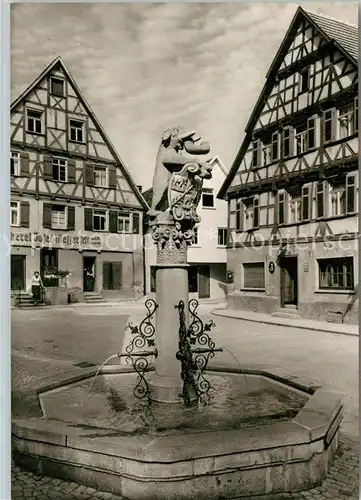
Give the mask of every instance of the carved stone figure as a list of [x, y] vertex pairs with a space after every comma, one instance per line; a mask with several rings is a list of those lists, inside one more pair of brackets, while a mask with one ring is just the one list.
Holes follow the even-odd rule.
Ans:
[[179, 126], [175, 126], [166, 130], [163, 134], [160, 146], [157, 153], [155, 170], [153, 180], [153, 192], [152, 205], [148, 213], [149, 216], [154, 217], [158, 215], [160, 211], [158, 206], [167, 190], [172, 173], [179, 171], [188, 163], [199, 163], [199, 158], [190, 156], [191, 155], [205, 155], [209, 153], [210, 149], [208, 142], [202, 141], [200, 137], [196, 137], [195, 131], [187, 132]]

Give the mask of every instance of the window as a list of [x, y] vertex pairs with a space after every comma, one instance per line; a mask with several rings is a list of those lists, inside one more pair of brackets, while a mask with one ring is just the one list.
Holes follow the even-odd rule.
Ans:
[[318, 260], [319, 270], [319, 289], [339, 289], [354, 290], [354, 272], [353, 257], [344, 257], [346, 258], [322, 259]]
[[105, 231], [106, 229], [107, 223], [106, 225], [107, 219], [107, 212], [104, 210], [93, 210], [93, 230], [98, 231]]
[[65, 206], [57, 205], [53, 205], [51, 211], [51, 228], [54, 229], [67, 229], [67, 215], [66, 208]]
[[19, 176], [20, 174], [20, 153], [16, 152], [11, 152], [10, 157], [10, 172], [12, 176]]
[[257, 197], [249, 198], [244, 201], [244, 229], [247, 231], [259, 227], [259, 201]]
[[322, 218], [326, 215], [325, 212], [325, 183], [326, 182], [322, 181], [316, 184], [316, 217], [317, 219]]
[[354, 133], [354, 107], [352, 103], [347, 105], [343, 106], [339, 109], [339, 119], [338, 117], [339, 124], [339, 136], [341, 140], [348, 137]]
[[130, 213], [120, 212], [118, 215], [118, 232], [121, 233], [130, 233], [132, 232], [131, 225], [131, 215]]
[[307, 150], [307, 137], [308, 133], [307, 130], [307, 126], [305, 123], [296, 127], [296, 133], [295, 137], [296, 143], [296, 151], [297, 155], [304, 154]]
[[51, 88], [50, 91], [52, 95], [59, 97], [64, 97], [64, 82], [63, 80], [58, 78], [52, 77], [50, 83]]
[[260, 263], [243, 263], [243, 287], [249, 289], [265, 289], [265, 279], [264, 262]]
[[193, 229], [194, 234], [192, 244], [194, 245], [198, 245], [199, 241], [198, 235], [199, 237], [198, 231], [198, 227], [197, 227]]
[[290, 204], [289, 202], [290, 210], [290, 223], [296, 223], [310, 220], [311, 216], [311, 206], [310, 202], [311, 192], [311, 185], [303, 185], [305, 186], [295, 188], [290, 191]]
[[205, 208], [210, 208], [214, 207], [214, 199], [213, 190], [214, 189], [204, 188], [202, 192], [202, 206]]
[[[353, 175], [348, 181], [348, 175], [346, 178], [334, 180], [331, 184], [330, 198], [331, 202], [331, 216], [339, 216], [344, 215], [348, 212], [348, 208], [351, 208], [350, 212], [353, 212], [352, 207], [354, 210], [355, 200], [355, 176]], [[349, 199], [349, 203], [347, 203], [347, 198]]]
[[227, 245], [227, 228], [218, 228], [218, 244], [219, 246], [223, 246]]
[[280, 225], [284, 224], [286, 222], [285, 211], [285, 196], [286, 198], [285, 192], [281, 191], [282, 192], [278, 192], [276, 203], [277, 203], [277, 217], [276, 222]]
[[71, 141], [83, 143], [84, 142], [83, 137], [83, 122], [75, 120], [70, 120], [70, 139]]
[[66, 159], [56, 158], [52, 158], [52, 170], [53, 180], [61, 182], [66, 182], [67, 180], [67, 161]]
[[267, 144], [265, 145], [264, 145], [262, 150], [263, 156], [263, 165], [266, 165], [272, 162], [272, 146], [271, 144]]
[[272, 146], [272, 161], [274, 161], [278, 159], [279, 155], [279, 135], [277, 131], [272, 134], [271, 144]]
[[29, 132], [41, 134], [42, 132], [42, 112], [28, 109], [27, 112], [27, 131]]
[[11, 220], [10, 222], [11, 226], [20, 226], [20, 203], [18, 202], [11, 202]]
[[328, 143], [333, 141], [336, 140], [335, 125], [335, 110], [333, 107], [332, 109], [326, 110], [324, 113], [324, 143]]
[[260, 141], [259, 139], [252, 141], [252, 167], [257, 167], [261, 166], [261, 150], [262, 152], [261, 146], [262, 146]]
[[315, 117], [309, 117], [307, 121], [307, 149], [311, 149], [315, 147], [316, 145], [316, 121]]
[[107, 167], [104, 167], [94, 166], [94, 186], [101, 187], [108, 187], [107, 172]]
[[307, 92], [309, 88], [310, 74], [310, 69], [311, 68], [307, 67], [300, 72], [299, 89], [300, 93], [302, 93]]
[[284, 158], [291, 157], [294, 153], [294, 142], [293, 129], [290, 127], [288, 127], [284, 129], [283, 134], [283, 154]]

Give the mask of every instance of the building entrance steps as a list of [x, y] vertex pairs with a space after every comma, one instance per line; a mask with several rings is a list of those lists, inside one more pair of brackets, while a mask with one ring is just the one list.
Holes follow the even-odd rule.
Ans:
[[356, 324], [340, 324], [318, 321], [310, 319], [295, 319], [292, 317], [267, 314], [250, 311], [221, 308], [212, 309], [212, 314], [216, 316], [220, 316], [247, 321], [268, 324], [272, 324], [278, 326], [285, 326], [302, 329], [325, 332], [336, 334], [359, 336], [359, 326]]

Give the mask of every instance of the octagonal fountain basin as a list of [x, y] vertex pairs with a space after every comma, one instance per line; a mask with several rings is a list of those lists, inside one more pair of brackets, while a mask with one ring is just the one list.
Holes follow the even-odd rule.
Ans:
[[123, 367], [106, 368], [95, 380], [88, 376], [78, 381], [60, 380], [50, 388], [37, 389], [42, 415], [38, 418], [17, 419], [13, 421], [13, 438], [14, 458], [18, 464], [44, 474], [63, 478], [137, 500], [207, 499], [236, 498], [305, 490], [320, 484], [327, 473], [330, 462], [337, 448], [337, 436], [342, 417], [342, 404], [339, 396], [323, 389], [311, 390], [275, 378], [271, 372], [246, 373], [213, 368], [205, 374], [211, 385], [208, 404], [189, 408], [154, 406], [134, 397], [133, 390], [137, 382], [137, 374]]

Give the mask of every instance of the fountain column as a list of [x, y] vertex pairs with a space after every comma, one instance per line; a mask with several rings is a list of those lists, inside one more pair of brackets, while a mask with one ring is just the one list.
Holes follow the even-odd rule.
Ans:
[[[155, 373], [150, 384], [150, 394], [151, 400], [157, 403], [173, 404], [182, 403], [183, 382], [181, 376], [181, 363], [176, 358], [176, 354], [179, 349], [179, 312], [175, 306], [182, 300], [184, 304], [188, 304], [188, 280], [187, 245], [186, 241], [177, 239], [178, 234], [177, 225], [170, 212], [162, 212], [153, 223], [153, 235], [157, 248], [156, 285], [156, 302], [158, 306], [156, 313], [156, 343], [158, 355], [155, 361]], [[186, 324], [188, 324], [186, 312]]]

